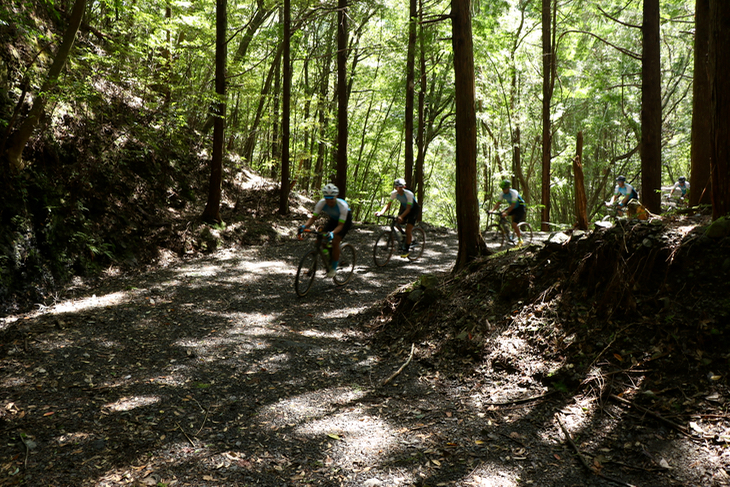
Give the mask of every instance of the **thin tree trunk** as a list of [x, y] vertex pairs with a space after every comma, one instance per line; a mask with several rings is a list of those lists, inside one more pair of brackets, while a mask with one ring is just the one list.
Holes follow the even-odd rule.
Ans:
[[583, 167], [582, 163], [583, 143], [583, 133], [579, 132], [577, 137], [576, 150], [576, 155], [573, 161], [575, 204], [576, 228], [583, 230], [588, 230], [587, 199], [585, 189]]
[[42, 115], [47, 101], [48, 93], [55, 88], [60, 74], [69, 56], [84, 15], [87, 0], [76, 0], [70, 17], [69, 24], [64, 34], [63, 39], [45, 80], [27, 116], [16, 132], [9, 137], [4, 155], [7, 165], [14, 170], [18, 171], [23, 170], [22, 153]]
[[412, 181], [414, 156], [413, 155], [414, 100], [415, 82], [415, 60], [416, 38], [417, 6], [417, 0], [409, 0], [410, 7], [408, 31], [409, 31], [407, 51], [406, 79], [405, 120], [405, 125], [404, 178], [409, 188], [413, 187]]
[[452, 0], [452, 41], [454, 54], [456, 119], [456, 211], [458, 235], [459, 237], [457, 259], [453, 272], [458, 272], [477, 256], [489, 253], [479, 230], [480, 217], [477, 190], [477, 163], [475, 93], [473, 46], [469, 0]]
[[661, 199], [661, 141], [662, 112], [661, 97], [660, 32], [660, 11], [659, 0], [643, 0], [643, 23], [642, 27], [643, 37], [642, 72], [642, 107], [641, 112], [642, 132], [640, 152], [642, 173], [641, 198], [644, 205], [651, 212], [659, 214]]
[[551, 149], [551, 132], [550, 109], [553, 87], [552, 77], [554, 58], [551, 22], [551, 0], [542, 0], [542, 18], [543, 74], [542, 126], [542, 165], [541, 188], [541, 202], [543, 206], [541, 217], [541, 228], [544, 232], [549, 230], [550, 214]]
[[260, 94], [259, 101], [255, 117], [245, 141], [242, 156], [249, 164], [253, 164], [253, 155], [260, 123], [264, 108], [268, 99], [268, 95], [270, 91], [276, 67], [280, 60], [283, 48], [281, 44], [273, 57], [273, 62], [268, 73]]
[[708, 73], [708, 55], [710, 23], [710, 0], [696, 0], [695, 17], [693, 100], [691, 146], [691, 172], [689, 176], [691, 190], [689, 202], [692, 207], [701, 204], [711, 204], [710, 171], [710, 154], [711, 150], [710, 131], [710, 104], [711, 100]]
[[208, 200], [205, 208], [201, 217], [205, 222], [216, 223], [221, 222], [220, 211], [222, 176], [222, 165], [224, 145], [224, 134], [226, 110], [225, 94], [226, 90], [226, 78], [227, 38], [226, 34], [227, 24], [227, 0], [216, 0], [216, 54], [215, 59], [216, 73], [215, 86], [218, 99], [215, 108], [214, 132]]
[[[418, 125], [416, 141], [417, 149], [417, 154], [415, 164], [414, 184], [413, 187], [418, 201], [422, 208], [424, 204], [424, 180], [425, 144], [424, 136], [425, 128], [425, 96], [427, 87], [425, 48], [424, 29], [421, 21], [419, 23], [419, 47], [420, 81], [420, 87], [418, 99]], [[419, 0], [418, 16], [422, 21], [423, 15], [423, 1]], [[422, 219], [422, 212], [419, 218]]]
[[[283, 55], [283, 51], [286, 47], [284, 42], [282, 42], [282, 57], [278, 59], [275, 66], [274, 79], [274, 86], [272, 100], [272, 117], [270, 145], [271, 149], [271, 156], [270, 160], [271, 166], [271, 171], [270, 176], [273, 181], [277, 180], [279, 176], [279, 170], [281, 163], [281, 141], [279, 117], [279, 104], [281, 100], [281, 86], [282, 82], [281, 75], [281, 68]], [[283, 8], [281, 8], [279, 17], [281, 22], [283, 22]]]
[[282, 128], [282, 160], [281, 164], [282, 170], [281, 179], [280, 196], [279, 213], [285, 215], [289, 213], [290, 173], [290, 159], [289, 148], [290, 126], [291, 88], [290, 34], [291, 27], [290, 0], [284, 0], [283, 25], [283, 40], [284, 44], [283, 53], [283, 71]]
[[338, 0], [338, 28], [337, 43], [338, 47], [337, 58], [337, 69], [338, 79], [337, 83], [338, 115], [337, 171], [336, 174], [336, 184], [339, 189], [339, 194], [342, 199], [346, 198], [347, 188], [347, 161], [348, 139], [348, 116], [347, 112], [348, 106], [347, 73], [348, 24], [347, 19], [347, 0]]
[[730, 215], [730, 63], [727, 58], [730, 51], [730, 3], [726, 0], [711, 0], [710, 14], [711, 24], [708, 59], [709, 63], [711, 102], [711, 172], [713, 219]]

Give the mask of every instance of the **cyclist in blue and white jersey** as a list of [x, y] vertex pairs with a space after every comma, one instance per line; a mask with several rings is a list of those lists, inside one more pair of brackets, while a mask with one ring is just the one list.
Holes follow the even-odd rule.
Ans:
[[398, 223], [406, 222], [406, 237], [405, 248], [400, 249], [402, 252], [401, 257], [407, 257], [409, 253], [412, 240], [412, 232], [413, 226], [417, 223], [421, 209], [412, 191], [406, 189], [406, 181], [400, 177], [394, 180], [394, 189], [390, 195], [390, 199], [386, 204], [381, 211], [375, 213], [376, 216], [380, 216], [389, 210], [392, 202], [396, 199], [400, 204], [399, 213], [397, 219]]
[[686, 177], [682, 176], [678, 178], [678, 181], [674, 185], [669, 194], [670, 198], [674, 197], [675, 190], [678, 194], [678, 198], [681, 200], [685, 200], [688, 196], [688, 193], [690, 188], [690, 184], [686, 181]]
[[352, 212], [347, 203], [344, 199], [337, 198], [339, 191], [335, 185], [330, 183], [323, 188], [323, 198], [316, 203], [312, 216], [304, 224], [299, 227], [299, 234], [313, 224], [316, 219], [323, 213], [327, 215], [329, 219], [324, 229], [327, 234], [326, 238], [332, 242], [332, 265], [326, 276], [333, 277], [339, 264], [340, 250], [340, 244], [348, 232], [352, 225]]
[[508, 180], [504, 180], [499, 184], [502, 191], [492, 211], [497, 211], [500, 205], [505, 202], [509, 205], [506, 210], [502, 211], [502, 215], [506, 218], [509, 214], [512, 218], [511, 223], [514, 232], [518, 238], [518, 244], [521, 245], [523, 241], [521, 232], [517, 224], [525, 221], [526, 213], [526, 208], [524, 200], [518, 192], [511, 188], [511, 182]]
[[613, 197], [610, 201], [610, 204], [615, 204], [618, 200], [619, 214], [620, 215], [624, 214], [622, 208], [626, 207], [629, 201], [633, 199], [638, 199], [638, 193], [635, 188], [626, 182], [626, 176], [618, 176], [616, 179], [616, 184]]

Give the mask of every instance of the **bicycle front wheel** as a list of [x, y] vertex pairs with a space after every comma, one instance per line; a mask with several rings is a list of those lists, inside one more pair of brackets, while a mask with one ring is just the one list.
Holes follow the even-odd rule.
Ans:
[[485, 240], [488, 245], [499, 245], [500, 248], [504, 245], [505, 237], [504, 233], [502, 229], [499, 225], [495, 223], [488, 226], [485, 230], [483, 236]]
[[305, 296], [310, 289], [315, 277], [317, 266], [318, 255], [316, 251], [312, 250], [303, 256], [299, 263], [295, 279], [295, 291], [298, 296]]
[[349, 282], [353, 276], [356, 263], [356, 252], [354, 247], [349, 244], [345, 244], [340, 247], [340, 259], [336, 273], [333, 279], [336, 285], [341, 286]]
[[386, 265], [391, 258], [394, 248], [394, 239], [391, 231], [382, 232], [376, 241], [373, 251], [374, 261], [376, 265], [381, 267]]
[[518, 224], [518, 227], [522, 236], [523, 243], [528, 245], [532, 243], [533, 237], [533, 232], [531, 226], [526, 222], [522, 222]]
[[412, 237], [411, 244], [409, 249], [408, 260], [414, 261], [420, 258], [423, 253], [425, 247], [426, 241], [425, 231], [419, 227], [414, 227], [412, 230]]

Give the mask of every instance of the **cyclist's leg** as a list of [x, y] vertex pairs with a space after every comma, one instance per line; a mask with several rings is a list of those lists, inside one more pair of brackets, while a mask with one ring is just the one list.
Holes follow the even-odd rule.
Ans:
[[413, 207], [409, 213], [406, 219], [406, 235], [405, 250], [408, 251], [412, 240], [412, 230], [418, 219], [420, 211], [420, 207]]
[[511, 213], [512, 217], [512, 223], [511, 223], [514, 233], [517, 235], [518, 241], [522, 241], [522, 236], [521, 232], [519, 228], [519, 223], [525, 221], [525, 206], [520, 206], [519, 208], [513, 209]]
[[[352, 225], [352, 212], [350, 211], [341, 231], [334, 236], [332, 254], [332, 265], [333, 269], [336, 269], [339, 261], [340, 255], [340, 244], [347, 234]], [[334, 222], [335, 227], [340, 223]], [[328, 231], [332, 231], [334, 228], [331, 230], [325, 230]], [[330, 222], [333, 222], [331, 219]]]

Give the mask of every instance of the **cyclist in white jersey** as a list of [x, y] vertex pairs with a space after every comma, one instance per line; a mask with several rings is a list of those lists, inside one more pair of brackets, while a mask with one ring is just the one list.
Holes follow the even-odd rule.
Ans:
[[406, 222], [406, 239], [405, 248], [401, 249], [402, 253], [401, 257], [407, 257], [409, 253], [412, 240], [412, 231], [413, 227], [418, 220], [421, 210], [413, 192], [405, 189], [406, 183], [404, 179], [399, 178], [394, 181], [394, 191], [390, 194], [390, 199], [386, 204], [381, 211], [375, 213], [376, 216], [380, 216], [389, 210], [392, 202], [396, 199], [400, 204], [399, 213], [397, 219], [398, 223]]
[[686, 176], [681, 176], [672, 188], [669, 195], [671, 199], [673, 197], [676, 191], [678, 193], [677, 197], [681, 200], [687, 199], [689, 193], [690, 185], [686, 180]]
[[327, 232], [327, 237], [332, 243], [332, 266], [327, 275], [330, 277], [334, 276], [339, 263], [340, 251], [340, 244], [348, 232], [352, 225], [352, 213], [346, 201], [337, 197], [339, 190], [334, 184], [327, 184], [323, 189], [323, 198], [315, 205], [313, 213], [307, 222], [299, 227], [299, 234], [313, 224], [316, 219], [323, 213], [329, 217], [327, 224], [325, 225], [324, 232]]
[[518, 224], [525, 221], [526, 211], [525, 201], [517, 191], [511, 188], [511, 181], [507, 180], [503, 180], [500, 184], [502, 191], [492, 211], [497, 211], [502, 203], [505, 202], [509, 205], [502, 213], [503, 217], [511, 216], [511, 225], [515, 234], [517, 235], [519, 245], [523, 244], [522, 235]]

